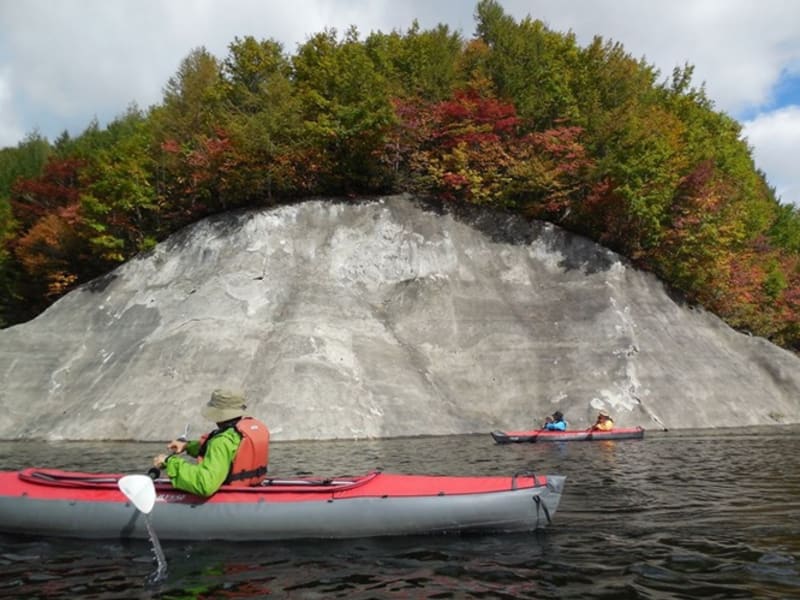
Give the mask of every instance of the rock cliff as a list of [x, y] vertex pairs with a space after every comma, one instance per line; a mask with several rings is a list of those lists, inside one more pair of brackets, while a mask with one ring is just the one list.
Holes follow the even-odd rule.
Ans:
[[611, 411], [620, 426], [641, 425], [648, 429], [800, 423], [800, 358], [761, 339], [734, 331], [712, 315], [675, 302], [655, 277], [632, 268], [614, 252], [548, 224], [525, 222], [514, 216], [476, 211], [457, 215], [402, 196], [352, 202], [312, 201], [258, 211], [220, 215], [195, 224], [101, 278], [72, 291], [31, 322], [0, 330], [0, 438], [165, 440], [176, 436], [188, 422], [194, 434], [208, 429], [199, 412], [214, 387], [234, 387], [246, 392], [252, 413], [268, 423], [276, 440], [452, 434], [535, 427], [554, 409], [562, 410], [573, 427], [586, 427], [601, 407]]

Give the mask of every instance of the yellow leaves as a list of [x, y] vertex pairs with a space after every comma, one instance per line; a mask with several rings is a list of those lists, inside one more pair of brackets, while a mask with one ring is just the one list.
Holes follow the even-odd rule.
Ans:
[[46, 289], [45, 295], [49, 298], [58, 297], [73, 286], [77, 280], [77, 275], [71, 272], [70, 264], [75, 255], [74, 248], [76, 240], [73, 230], [63, 219], [55, 214], [50, 214], [41, 218], [18, 242], [16, 249], [16, 257], [25, 270], [32, 278], [44, 281]]
[[77, 276], [73, 274], [65, 272], [55, 272], [50, 274], [48, 278], [47, 295], [48, 298], [57, 298], [63, 295], [73, 288], [77, 281]]
[[124, 248], [124, 241], [111, 235], [104, 234], [90, 238], [90, 242], [94, 249], [95, 254], [105, 261], [116, 263], [120, 263], [127, 259], [123, 252]]
[[447, 200], [461, 199], [474, 204], [498, 203], [504, 198], [510, 179], [498, 156], [504, 156], [503, 149], [492, 144], [483, 144], [476, 148], [471, 148], [466, 142], [461, 142], [448, 150], [441, 149], [429, 152], [423, 151], [415, 153], [412, 158], [413, 164], [425, 173], [423, 177], [433, 189], [439, 190], [440, 195]]

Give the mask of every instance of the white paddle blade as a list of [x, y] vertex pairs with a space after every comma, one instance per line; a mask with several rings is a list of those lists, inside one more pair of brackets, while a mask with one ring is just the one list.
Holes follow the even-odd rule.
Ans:
[[118, 482], [118, 487], [133, 505], [141, 512], [148, 515], [152, 511], [156, 498], [156, 493], [153, 481], [150, 477], [140, 474], [122, 476]]

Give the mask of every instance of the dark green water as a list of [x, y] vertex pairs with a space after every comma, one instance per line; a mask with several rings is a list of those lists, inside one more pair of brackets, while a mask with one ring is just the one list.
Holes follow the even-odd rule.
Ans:
[[[145, 582], [155, 566], [147, 542], [125, 543], [62, 541], [0, 537], [0, 598], [193, 598], [615, 598], [800, 598], [800, 428], [648, 433], [643, 441], [553, 443], [498, 446], [489, 435], [373, 441], [273, 443], [271, 475], [353, 475], [379, 467], [389, 471], [440, 474], [506, 474], [523, 469], [568, 476], [566, 491], [552, 527], [536, 534], [436, 537], [250, 544], [195, 543], [163, 544], [170, 571], [166, 581], [153, 587]], [[151, 457], [163, 448], [152, 444], [0, 442], [0, 469], [33, 466], [125, 472], [146, 471]]]

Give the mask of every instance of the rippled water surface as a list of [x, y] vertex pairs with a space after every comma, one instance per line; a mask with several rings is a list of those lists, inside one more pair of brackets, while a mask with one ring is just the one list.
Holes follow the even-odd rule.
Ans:
[[[381, 467], [388, 471], [440, 474], [507, 474], [524, 469], [569, 477], [560, 509], [549, 529], [532, 534], [420, 537], [384, 539], [251, 544], [163, 543], [169, 570], [167, 581], [153, 586], [146, 582], [155, 567], [148, 542], [85, 542], [0, 536], [0, 598], [310, 598], [800, 598], [800, 428], [783, 429], [650, 433], [642, 441], [542, 443], [499, 446], [487, 435], [374, 441], [273, 443], [271, 458], [271, 475], [348, 475]], [[143, 471], [161, 444], [55, 444], [0, 442], [0, 469], [34, 466], [129, 472]]]

